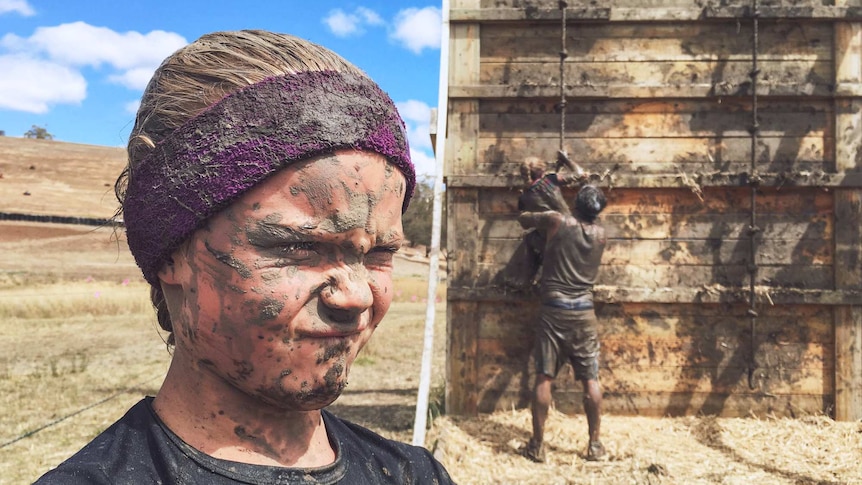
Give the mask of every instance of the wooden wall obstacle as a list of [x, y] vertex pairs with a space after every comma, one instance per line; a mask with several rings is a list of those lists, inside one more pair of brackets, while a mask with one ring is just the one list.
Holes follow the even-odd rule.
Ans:
[[[653, 415], [706, 413], [721, 415], [830, 413], [841, 420], [862, 420], [862, 97], [862, 5], [858, 2], [760, 1], [755, 10], [750, 2], [702, 2], [687, 0], [611, 0], [599, 8], [585, 1], [568, 1], [565, 74], [567, 150], [605, 190], [610, 202], [602, 218], [610, 238], [596, 292], [603, 350], [600, 374], [608, 413]], [[527, 404], [533, 373], [530, 354], [536, 298], [503, 289], [496, 279], [524, 233], [517, 223], [518, 165], [527, 155], [552, 159], [559, 145], [560, 11], [557, 1], [501, 0], [451, 0], [446, 168], [449, 253], [447, 409], [456, 414], [473, 414]], [[753, 186], [758, 228], [754, 293], [758, 313], [752, 335], [749, 314], [750, 223]], [[569, 371], [556, 381], [554, 396], [559, 409], [579, 412], [581, 395]], [[756, 83], [751, 79], [755, 11], [758, 27]], [[757, 136], [752, 144], [752, 94], [757, 93]], [[752, 388], [747, 384], [753, 363]]]

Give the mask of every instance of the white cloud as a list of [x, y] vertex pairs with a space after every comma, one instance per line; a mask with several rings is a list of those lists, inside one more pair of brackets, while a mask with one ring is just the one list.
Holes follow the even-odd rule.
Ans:
[[346, 37], [359, 32], [358, 17], [349, 15], [339, 9], [331, 10], [327, 17], [323, 19], [324, 25], [325, 23], [332, 33], [339, 37]]
[[401, 102], [397, 102], [396, 105], [399, 113], [403, 119], [428, 124], [430, 121], [430, 114], [431, 108], [424, 102], [416, 100], [408, 100]]
[[430, 107], [423, 102], [415, 100], [407, 100], [409, 101], [395, 103], [399, 112], [407, 127], [408, 140], [412, 148], [419, 149], [430, 149], [431, 147], [429, 123], [430, 125]]
[[85, 99], [87, 84], [81, 73], [71, 68], [50, 61], [35, 59], [18, 55], [0, 55], [0, 72], [6, 73], [0, 79], [0, 108], [33, 113], [45, 113], [51, 104], [77, 104]]
[[132, 115], [136, 115], [138, 110], [140, 106], [140, 100], [137, 99], [132, 101], [127, 102], [124, 106], [125, 112], [130, 114]]
[[411, 159], [413, 162], [418, 180], [424, 177], [433, 177], [436, 172], [436, 160], [434, 159], [433, 152], [425, 150], [418, 150], [411, 148]]
[[79, 66], [97, 66], [108, 64], [117, 69], [125, 70], [147, 66], [157, 67], [164, 58], [187, 43], [183, 37], [174, 33], [162, 31], [155, 31], [145, 34], [132, 31], [122, 33], [103, 27], [96, 27], [80, 21], [52, 27], [39, 27], [31, 37], [25, 39], [9, 34], [3, 38], [2, 45], [8, 48], [36, 54], [42, 54], [57, 62]]
[[419, 54], [424, 48], [437, 49], [441, 46], [441, 26], [442, 18], [441, 10], [436, 7], [426, 7], [421, 9], [411, 8], [400, 11], [396, 16], [394, 21], [395, 25], [390, 37], [412, 52]]
[[154, 73], [156, 67], [142, 67], [130, 69], [120, 74], [112, 75], [108, 78], [110, 81], [124, 86], [133, 90], [143, 90], [146, 86]]
[[0, 15], [12, 12], [18, 13], [19, 15], [26, 16], [30, 16], [35, 15], [35, 10], [30, 6], [26, 0], [0, 0]]
[[348, 13], [340, 9], [331, 10], [327, 16], [323, 19], [323, 22], [333, 34], [339, 37], [347, 37], [361, 34], [365, 32], [364, 26], [379, 26], [384, 24], [383, 19], [373, 10], [363, 7], [358, 7], [352, 13]]
[[431, 109], [426, 103], [416, 100], [409, 100], [396, 103], [399, 113], [407, 126], [407, 135], [411, 150], [411, 157], [416, 167], [417, 176], [433, 176], [436, 168], [436, 162], [433, 155], [429, 126]]
[[363, 7], [358, 7], [356, 10], [356, 14], [362, 17], [363, 20], [369, 25], [383, 25], [384, 23], [383, 19], [375, 12], [373, 10]]
[[171, 32], [155, 31], [144, 34], [132, 31], [121, 33], [107, 28], [92, 26], [83, 22], [75, 22], [51, 27], [39, 27], [29, 38], [6, 33], [0, 40], [0, 49], [6, 50], [7, 54], [0, 53], [6, 65], [0, 69], [4, 74], [0, 79], [0, 107], [31, 112], [45, 112], [50, 104], [69, 103], [80, 103], [86, 96], [86, 81], [81, 71], [83, 67], [105, 68], [108, 80], [135, 90], [143, 89], [154, 71], [165, 57], [187, 43], [182, 36]]

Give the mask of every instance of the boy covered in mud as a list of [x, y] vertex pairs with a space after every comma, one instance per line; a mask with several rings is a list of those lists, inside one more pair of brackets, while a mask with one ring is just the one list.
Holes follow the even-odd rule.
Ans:
[[598, 380], [598, 363], [599, 347], [596, 316], [594, 311], [592, 290], [595, 283], [606, 243], [605, 229], [597, 222], [597, 217], [606, 205], [605, 196], [597, 186], [585, 185], [577, 193], [573, 215], [554, 210], [521, 213], [518, 219], [523, 228], [535, 228], [546, 242], [543, 251], [544, 261], [539, 279], [541, 305], [534, 350], [536, 377], [532, 406], [533, 435], [521, 453], [537, 463], [546, 460], [543, 444], [544, 427], [551, 401], [551, 383], [565, 363], [569, 362], [573, 367], [576, 379], [582, 383], [584, 392], [584, 406], [589, 428], [589, 443], [586, 455], [587, 460], [601, 460], [606, 456], [600, 437], [602, 392]]
[[415, 177], [402, 121], [391, 99], [366, 75], [333, 52], [295, 37], [258, 31], [210, 33], [171, 55], [157, 70], [144, 93], [128, 145], [129, 163], [116, 185], [131, 251], [149, 284], [160, 325], [168, 332], [173, 352], [170, 368], [155, 398], [147, 397], [78, 453], [41, 478], [38, 483], [263, 483], [451, 483], [448, 474], [427, 450], [387, 440], [366, 429], [340, 419], [323, 409], [338, 397], [347, 384], [350, 366], [392, 303], [392, 257], [403, 242], [402, 215], [413, 193]]

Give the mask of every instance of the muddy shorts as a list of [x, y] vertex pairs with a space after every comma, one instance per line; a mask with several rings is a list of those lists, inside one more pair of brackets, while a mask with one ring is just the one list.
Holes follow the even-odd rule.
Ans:
[[555, 378], [566, 361], [573, 366], [576, 380], [594, 380], [598, 378], [598, 368], [599, 344], [597, 332], [597, 319], [593, 308], [581, 309], [573, 309], [555, 308], [546, 304], [541, 307], [539, 326], [535, 341], [534, 354], [537, 374], [541, 373]]

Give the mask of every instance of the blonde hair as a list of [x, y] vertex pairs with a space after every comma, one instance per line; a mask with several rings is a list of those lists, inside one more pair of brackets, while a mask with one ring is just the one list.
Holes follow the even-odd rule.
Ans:
[[[175, 130], [226, 96], [240, 89], [274, 76], [303, 72], [330, 70], [345, 73], [354, 73], [367, 78], [365, 73], [332, 51], [303, 39], [288, 35], [256, 30], [209, 33], [180, 49], [163, 61], [152, 77], [144, 91], [127, 147], [128, 162], [115, 184], [115, 193], [120, 204], [116, 217], [121, 217], [128, 181], [132, 171], [163, 140]], [[156, 310], [159, 325], [168, 332], [172, 332], [172, 324], [163, 293], [159, 286], [151, 285], [151, 300]], [[169, 346], [173, 344], [173, 334], [166, 340]]]
[[528, 185], [534, 181], [542, 177], [542, 176], [548, 167], [548, 162], [538, 157], [531, 156], [525, 158], [520, 167], [520, 172], [524, 182]]

